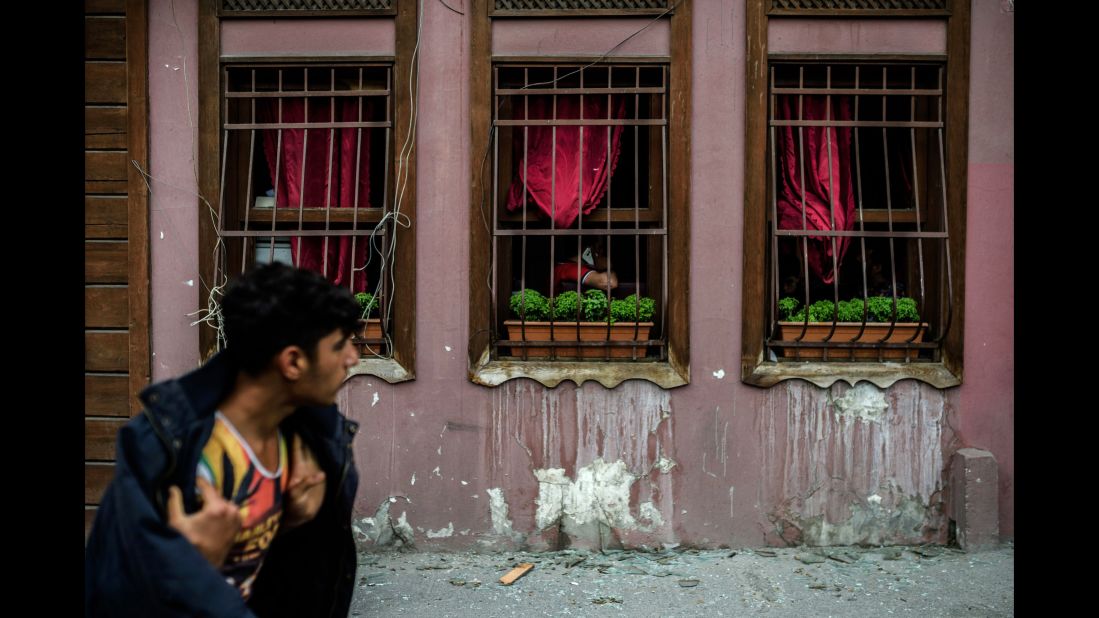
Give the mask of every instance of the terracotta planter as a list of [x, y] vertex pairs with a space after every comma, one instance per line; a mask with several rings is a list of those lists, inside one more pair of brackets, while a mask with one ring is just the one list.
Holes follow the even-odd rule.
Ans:
[[[520, 320], [509, 320], [504, 323], [507, 330], [508, 341], [577, 341], [577, 322], [552, 322], [552, 340], [550, 322], [527, 321], [524, 327]], [[633, 358], [634, 348], [609, 346], [575, 347], [556, 347], [557, 358], [603, 358], [609, 355], [610, 358]], [[621, 322], [610, 325], [610, 341], [643, 341], [649, 339], [654, 322]], [[607, 327], [606, 322], [580, 322], [580, 341], [607, 341]], [[551, 347], [526, 347], [527, 358], [551, 357]], [[510, 352], [512, 356], [523, 358], [523, 347], [512, 347]], [[635, 351], [638, 358], [645, 355], [648, 346], [638, 346]]]
[[[781, 348], [783, 357], [803, 359], [818, 359], [823, 357], [823, 348], [804, 348], [782, 347], [782, 341], [795, 341], [805, 327], [805, 334], [801, 341], [806, 342], [823, 342], [832, 328], [832, 322], [811, 322], [806, 326], [801, 322], [780, 322], [780, 341], [775, 342], [775, 346]], [[910, 340], [914, 343], [922, 342], [928, 326], [926, 323], [897, 323], [886, 343], [902, 343]], [[875, 360], [879, 359], [879, 351], [871, 348], [838, 348], [828, 347], [828, 360], [860, 359]], [[860, 337], [854, 342], [865, 343], [879, 342], [889, 332], [890, 324], [868, 322]], [[838, 322], [835, 327], [835, 331], [829, 341], [838, 343], [849, 342], [858, 334], [862, 324], [857, 322]], [[887, 349], [882, 352], [882, 359], [905, 359], [906, 349]], [[914, 349], [908, 353], [910, 358], [914, 358], [918, 351]]]
[[352, 343], [359, 346], [361, 353], [369, 353], [365, 348], [369, 339], [369, 344], [372, 349], [376, 350], [380, 349], [380, 343], [378, 343], [383, 337], [380, 319], [374, 318], [368, 319], [359, 319], [359, 330], [352, 337]]

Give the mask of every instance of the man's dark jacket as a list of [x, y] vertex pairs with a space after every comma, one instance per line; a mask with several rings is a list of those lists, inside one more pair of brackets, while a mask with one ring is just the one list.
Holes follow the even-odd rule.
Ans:
[[146, 409], [122, 428], [118, 436], [115, 476], [104, 494], [85, 551], [85, 616], [347, 616], [353, 590], [356, 554], [350, 528], [351, 510], [358, 483], [351, 444], [358, 425], [342, 416], [335, 406], [299, 409], [280, 425], [285, 435], [300, 434], [326, 473], [326, 493], [322, 508], [313, 520], [290, 531], [279, 533], [270, 546], [248, 604], [186, 539], [166, 523], [166, 505], [169, 485], [182, 488], [186, 512], [196, 511], [195, 480], [199, 456], [212, 431], [216, 406], [226, 397], [235, 382], [236, 370], [223, 352], [198, 369], [182, 377], [152, 385], [140, 393]]

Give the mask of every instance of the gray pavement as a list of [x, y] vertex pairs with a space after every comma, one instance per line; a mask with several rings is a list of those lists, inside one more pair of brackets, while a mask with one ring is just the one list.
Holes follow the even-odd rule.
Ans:
[[[1014, 546], [1009, 543], [988, 551], [973, 553], [937, 546], [874, 548], [765, 548], [733, 550], [698, 550], [679, 547], [649, 551], [589, 551], [478, 553], [399, 552], [361, 553], [351, 616], [493, 617], [498, 616], [736, 616], [762, 614], [770, 616], [840, 616], [871, 617], [895, 615], [989, 617], [1014, 616]], [[536, 566], [508, 587], [497, 581], [516, 564], [530, 562]]]

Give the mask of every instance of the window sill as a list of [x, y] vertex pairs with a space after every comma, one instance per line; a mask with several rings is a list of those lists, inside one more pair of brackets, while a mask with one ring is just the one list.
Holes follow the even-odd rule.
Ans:
[[961, 376], [952, 372], [942, 363], [867, 362], [863, 363], [832, 363], [808, 362], [765, 362], [744, 366], [742, 373], [742, 381], [756, 386], [770, 387], [784, 380], [798, 378], [825, 388], [840, 380], [852, 385], [860, 381], [868, 381], [881, 388], [886, 388], [901, 380], [915, 379], [939, 388], [958, 386], [962, 383]]
[[678, 372], [670, 362], [625, 362], [537, 361], [487, 360], [487, 350], [480, 363], [470, 371], [470, 381], [485, 386], [497, 386], [509, 380], [520, 378], [532, 379], [551, 389], [564, 381], [571, 381], [579, 386], [588, 381], [595, 381], [607, 388], [613, 388], [627, 380], [636, 379], [649, 381], [666, 390], [689, 384], [689, 370], [685, 373]]
[[349, 369], [348, 379], [356, 375], [371, 375], [382, 379], [391, 384], [414, 380], [415, 376], [414, 372], [407, 369], [394, 359], [385, 359], [364, 357], [360, 359], [356, 365]]

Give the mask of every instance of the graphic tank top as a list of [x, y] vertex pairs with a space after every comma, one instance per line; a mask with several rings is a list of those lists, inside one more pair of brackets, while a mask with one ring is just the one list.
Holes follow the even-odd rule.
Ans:
[[250, 447], [224, 415], [218, 410], [212, 433], [202, 452], [196, 474], [208, 481], [225, 499], [238, 505], [243, 525], [235, 538], [226, 560], [220, 570], [228, 583], [238, 589], [245, 600], [250, 597], [252, 586], [261, 566], [268, 547], [278, 531], [282, 513], [283, 496], [289, 481], [287, 444], [282, 434], [278, 433], [278, 468], [272, 472], [263, 466]]

